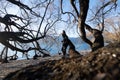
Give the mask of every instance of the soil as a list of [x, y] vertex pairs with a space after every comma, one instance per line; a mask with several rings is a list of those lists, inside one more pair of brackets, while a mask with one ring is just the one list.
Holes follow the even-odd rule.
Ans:
[[39, 64], [34, 65], [30, 65], [21, 69], [11, 73], [7, 75], [4, 79], [5, 80], [120, 80], [120, 43], [112, 43], [102, 48], [97, 50], [98, 51], [90, 52], [90, 53], [85, 55], [81, 57], [75, 58], [70, 58], [54, 60], [48, 60], [37, 63]]

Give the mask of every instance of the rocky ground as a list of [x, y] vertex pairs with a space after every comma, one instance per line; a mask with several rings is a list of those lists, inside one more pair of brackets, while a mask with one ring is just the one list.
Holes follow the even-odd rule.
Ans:
[[13, 60], [8, 62], [10, 63], [4, 63], [0, 64], [0, 80], [4, 80], [2, 79], [9, 74], [9, 73], [14, 72], [28, 66], [36, 65], [40, 63], [41, 62], [47, 61], [50, 60], [56, 60], [61, 59], [61, 56], [54, 56], [50, 57], [44, 57], [46, 58], [38, 57], [37, 59], [33, 60], [34, 59], [24, 60]]
[[[60, 59], [47, 60], [37, 63], [33, 65], [28, 65], [27, 67], [20, 69], [19, 70], [12, 73], [11, 73], [4, 78], [4, 80], [120, 80], [120, 43], [111, 43], [111, 44], [94, 52], [92, 52], [88, 54], [78, 58], [74, 58], [70, 59], [69, 58], [65, 59]], [[35, 62], [30, 62], [33, 63]]]

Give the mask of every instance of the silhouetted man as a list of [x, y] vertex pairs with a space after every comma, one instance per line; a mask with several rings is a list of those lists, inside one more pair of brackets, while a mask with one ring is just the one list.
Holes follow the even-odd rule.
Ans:
[[62, 51], [64, 58], [66, 54], [66, 50], [68, 46], [68, 37], [63, 29], [62, 35], [63, 39], [62, 44]]

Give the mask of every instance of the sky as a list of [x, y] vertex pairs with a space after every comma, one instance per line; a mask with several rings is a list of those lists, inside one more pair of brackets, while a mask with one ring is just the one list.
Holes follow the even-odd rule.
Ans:
[[[70, 28], [68, 28], [66, 27], [67, 25], [65, 23], [58, 23], [58, 25], [57, 25], [58, 27], [57, 26], [58, 34], [61, 34], [62, 33], [62, 30], [66, 30], [67, 31], [67, 33], [70, 37], [79, 37], [79, 34], [77, 32], [78, 31], [76, 27], [74, 27], [74, 25], [70, 25]], [[11, 14], [19, 14], [18, 7], [16, 7], [15, 5], [13, 5], [14, 9], [13, 8], [8, 8], [9, 10], [7, 12]], [[100, 0], [90, 0], [89, 11], [90, 11], [90, 9], [94, 9], [94, 6], [98, 5]], [[66, 11], [72, 10], [70, 9], [70, 5], [67, 0], [64, 0], [65, 4], [63, 4], [69, 6], [69, 7], [64, 7], [64, 9]], [[28, 4], [29, 5], [28, 1], [29, 2], [29, 0], [25, 0], [25, 1], [23, 0], [25, 2], [25, 4]], [[120, 0], [118, 0], [118, 3], [120, 3]], [[89, 16], [90, 13], [88, 12], [88, 16]], [[72, 29], [70, 29], [71, 27]], [[72, 26], [73, 26], [73, 29]], [[58, 4], [57, 2], [56, 2]], [[34, 1], [34, 0], [33, 0]], [[65, 18], [65, 17], [64, 17]], [[88, 17], [89, 18], [89, 17]], [[92, 25], [92, 24], [91, 24]]]
[[[97, 25], [93, 23], [88, 21], [91, 17], [90, 18], [91, 14], [90, 11], [91, 13], [91, 9], [94, 10], [96, 9], [94, 8], [98, 5], [100, 5], [100, 2], [103, 0], [90, 0], [89, 7], [88, 15], [87, 16], [86, 23], [87, 23], [91, 26], [93, 27]], [[65, 29], [66, 30], [68, 35], [71, 37], [79, 37], [80, 35], [78, 33], [79, 30], [75, 27], [77, 26], [71, 25], [74, 27], [71, 29]], [[69, 3], [68, 4], [67, 0], [63, 0], [66, 1], [65, 4], [63, 4], [68, 6], [70, 7], [65, 7], [64, 10], [65, 11], [70, 11], [71, 9], [70, 8], [71, 4], [70, 6]], [[117, 11], [116, 9], [114, 13], [113, 11], [109, 17], [115, 16], [116, 15], [116, 11], [117, 13], [120, 9], [117, 9]], [[118, 0], [117, 3], [118, 3], [118, 7], [120, 7], [120, 0]], [[61, 28], [62, 29], [64, 29], [64, 28], [65, 27]], [[105, 0], [108, 1], [110, 0]], [[70, 26], [70, 28], [71, 28], [71, 27]], [[60, 29], [60, 31], [61, 31], [61, 30]]]

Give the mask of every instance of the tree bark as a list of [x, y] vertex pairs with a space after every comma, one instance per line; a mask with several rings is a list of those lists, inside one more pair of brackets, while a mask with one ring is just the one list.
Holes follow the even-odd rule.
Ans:
[[[75, 5], [75, 3], [74, 5], [75, 0], [70, 0], [71, 4], [75, 11], [77, 15], [78, 19], [78, 26], [81, 33], [81, 37], [83, 40], [84, 41], [88, 44], [89, 44], [92, 50], [93, 51], [94, 51], [104, 46], [104, 40], [102, 35], [102, 31], [95, 29], [91, 28], [90, 26], [85, 23], [88, 11], [89, 7], [89, 0], [79, 0], [80, 8], [80, 9], [79, 11], [78, 9]], [[92, 43], [88, 38], [87, 40], [85, 29], [86, 29], [92, 33], [95, 39], [94, 43], [93, 41]], [[79, 12], [80, 11], [80, 14]]]
[[27, 52], [31, 50], [35, 50], [37, 48], [32, 48], [30, 47], [29, 49], [25, 50], [20, 49], [10, 44], [9, 41], [17, 41], [21, 43], [28, 43], [38, 40], [42, 38], [44, 38], [44, 36], [36, 38], [25, 40], [19, 37], [22, 36], [26, 33], [22, 32], [0, 32], [0, 36], [2, 36], [4, 37], [0, 37], [0, 43], [1, 43], [7, 47], [13, 50], [19, 51], [25, 53], [23, 52]]
[[85, 28], [90, 32], [92, 33], [95, 39], [91, 46], [92, 51], [94, 51], [102, 47], [104, 47], [104, 39], [102, 33], [102, 31], [95, 29], [91, 28], [89, 25], [85, 24]]
[[90, 45], [91, 46], [92, 46], [92, 42], [86, 38], [86, 34], [84, 24], [85, 26], [85, 21], [86, 19], [89, 6], [89, 0], [79, 0], [80, 6], [80, 15], [78, 19], [78, 26], [81, 33], [81, 37], [83, 40], [84, 41]]

